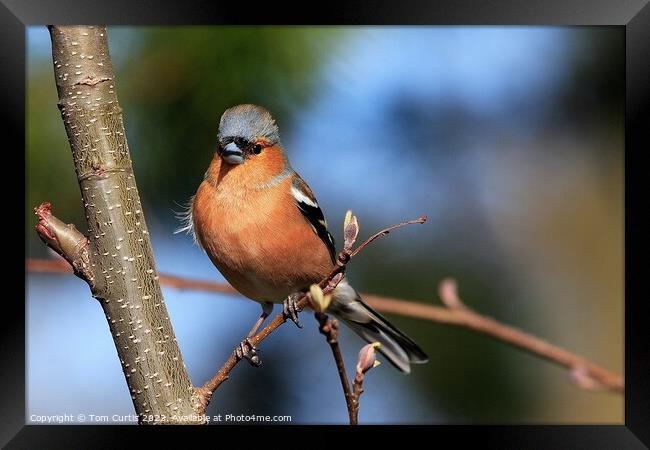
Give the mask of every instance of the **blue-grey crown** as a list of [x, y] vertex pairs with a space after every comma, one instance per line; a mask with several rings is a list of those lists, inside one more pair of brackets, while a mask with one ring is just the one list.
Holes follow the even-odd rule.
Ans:
[[228, 137], [241, 137], [251, 142], [262, 136], [274, 144], [280, 141], [278, 128], [270, 113], [264, 108], [256, 105], [248, 104], [241, 104], [228, 109], [224, 112], [221, 118], [219, 128], [219, 135], [221, 138]]

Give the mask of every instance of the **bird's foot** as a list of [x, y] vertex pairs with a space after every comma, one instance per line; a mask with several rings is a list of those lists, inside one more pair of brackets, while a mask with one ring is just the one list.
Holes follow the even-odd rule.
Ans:
[[297, 305], [297, 301], [305, 294], [302, 293], [293, 293], [286, 298], [283, 303], [283, 314], [286, 319], [291, 319], [295, 323], [297, 327], [302, 329], [303, 327], [298, 318], [298, 314], [300, 310]]
[[238, 360], [245, 359], [254, 367], [259, 367], [262, 363], [261, 359], [257, 353], [257, 348], [251, 343], [250, 337], [246, 337], [237, 347], [234, 352], [235, 355]]

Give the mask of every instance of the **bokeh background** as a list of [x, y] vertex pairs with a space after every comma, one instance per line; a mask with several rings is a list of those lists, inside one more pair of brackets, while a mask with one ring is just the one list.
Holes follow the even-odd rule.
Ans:
[[[350, 208], [360, 217], [363, 236], [391, 223], [428, 214], [427, 225], [404, 229], [372, 245], [350, 265], [349, 277], [358, 290], [437, 304], [436, 285], [444, 276], [456, 277], [467, 305], [586, 356], [621, 374], [623, 369], [623, 150], [624, 35], [622, 27], [207, 27], [139, 28], [109, 27], [109, 39], [132, 157], [160, 272], [211, 280], [224, 280], [189, 236], [172, 234], [178, 224], [173, 214], [195, 191], [212, 156], [219, 117], [225, 108], [242, 102], [263, 104], [275, 115], [292, 164], [315, 191], [339, 243], [344, 212]], [[386, 363], [368, 376], [360, 414], [361, 423], [623, 423], [623, 396], [583, 391], [570, 383], [567, 371], [473, 332], [403, 317], [388, 316], [427, 351], [431, 360], [405, 377]], [[32, 414], [131, 414], [132, 404], [105, 319], [83, 282], [72, 276], [26, 273], [28, 423]], [[284, 326], [262, 345], [263, 366], [259, 370], [242, 363], [215, 395], [208, 413], [292, 415], [294, 423], [346, 423], [347, 413], [330, 352], [311, 317], [304, 316], [305, 330]], [[48, 32], [43, 26], [27, 29], [28, 46], [26, 246], [29, 257], [52, 257], [35, 235], [32, 206], [51, 200], [58, 216], [86, 229], [70, 152], [57, 106]], [[231, 296], [163, 288], [167, 305], [192, 380], [198, 385], [210, 377], [257, 318], [259, 305]], [[341, 339], [348, 366], [353, 367], [362, 341], [346, 329]]]

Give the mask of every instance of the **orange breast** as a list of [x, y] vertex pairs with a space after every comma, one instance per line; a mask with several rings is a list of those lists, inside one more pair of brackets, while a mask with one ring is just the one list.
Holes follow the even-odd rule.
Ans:
[[194, 201], [193, 210], [194, 227], [198, 238], [211, 260], [228, 281], [240, 292], [249, 298], [259, 301], [281, 302], [288, 295], [323, 279], [333, 267], [326, 247], [297, 208], [291, 194], [291, 177], [286, 178], [272, 188], [262, 189], [244, 185], [235, 172], [215, 179], [209, 176], [200, 186]]

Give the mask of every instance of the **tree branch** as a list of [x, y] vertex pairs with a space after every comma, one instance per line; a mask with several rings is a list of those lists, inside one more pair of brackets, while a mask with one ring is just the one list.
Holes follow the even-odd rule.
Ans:
[[[388, 297], [367, 293], [361, 293], [364, 301], [377, 311], [449, 325], [467, 328], [526, 351], [534, 355], [542, 357], [571, 371], [572, 380], [581, 387], [587, 389], [601, 388], [620, 393], [624, 393], [624, 382], [623, 378], [587, 359], [539, 338], [480, 314], [468, 308], [463, 304], [464, 309], [430, 305], [420, 302]], [[211, 282], [161, 275], [160, 280], [162, 285], [166, 286], [233, 294], [237, 294], [233, 287], [225, 283]], [[35, 272], [54, 273], [73, 273], [65, 262], [39, 259], [26, 259], [26, 270]], [[597, 384], [592, 384], [584, 378], [583, 373]], [[445, 297], [449, 305], [449, 296], [445, 294], [440, 296]]]
[[462, 324], [468, 328], [481, 332], [502, 341], [559, 364], [569, 369], [572, 380], [582, 388], [590, 390], [605, 389], [620, 392], [624, 392], [624, 383], [621, 377], [602, 368], [584, 358], [529, 334], [509, 326], [504, 325], [488, 317], [482, 316], [466, 306], [457, 294], [457, 288], [455, 280], [449, 278], [442, 281], [439, 286], [439, 296], [441, 300]]
[[38, 218], [38, 222], [36, 226], [36, 232], [44, 243], [67, 261], [72, 268], [75, 274], [87, 282], [92, 290], [96, 290], [95, 275], [91, 266], [88, 248], [89, 248], [89, 242], [88, 238], [78, 231], [73, 224], [65, 224], [56, 217], [52, 215], [50, 202], [46, 202], [33, 209]]
[[99, 300], [105, 314], [140, 423], [204, 423], [203, 418], [197, 416], [198, 399], [195, 395], [177, 343], [164, 301], [133, 170], [109, 52], [106, 27], [92, 26], [50, 26], [54, 72], [59, 100], [58, 104], [69, 141], [88, 225], [88, 238], [52, 215], [48, 202], [34, 209], [40, 220], [36, 228], [41, 239], [70, 263], [76, 274], [87, 281], [94, 297]]

